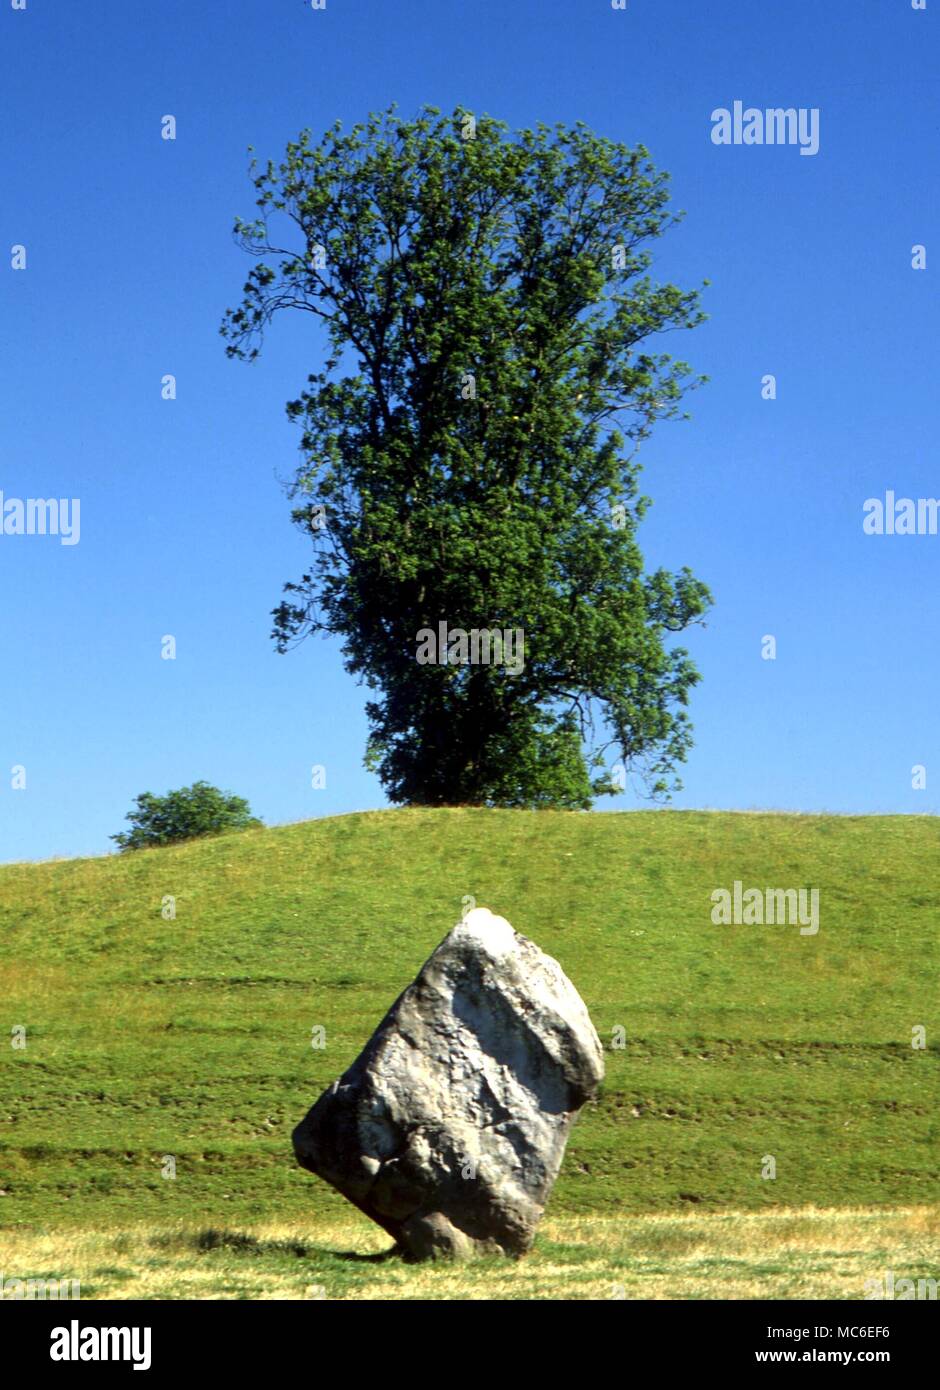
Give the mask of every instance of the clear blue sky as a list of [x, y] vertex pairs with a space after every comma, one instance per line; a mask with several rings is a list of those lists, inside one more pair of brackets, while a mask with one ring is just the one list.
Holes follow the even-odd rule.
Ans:
[[[722, 0], [630, 0], [624, 12], [604, 0], [332, 0], [319, 12], [300, 0], [29, 2], [23, 13], [0, 0], [0, 382], [0, 488], [7, 497], [80, 497], [81, 543], [0, 534], [3, 634], [0, 709], [0, 860], [106, 852], [135, 795], [206, 779], [245, 796], [272, 823], [384, 805], [378, 780], [363, 768], [364, 693], [343, 670], [337, 645], [317, 638], [280, 657], [269, 641], [269, 611], [307, 558], [279, 482], [294, 469], [299, 436], [282, 409], [320, 359], [310, 316], [281, 317], [254, 367], [226, 360], [218, 328], [250, 265], [230, 236], [234, 215], [253, 212], [246, 147], [277, 158], [301, 128], [351, 122], [395, 100], [406, 115], [423, 103], [489, 112], [514, 125], [582, 120], [606, 137], [648, 145], [688, 216], [657, 248], [655, 274], [690, 287], [709, 277], [708, 324], [674, 342], [711, 384], [691, 398], [692, 421], [663, 425], [645, 448], [645, 488], [655, 501], [640, 534], [649, 565], [691, 566], [717, 597], [708, 628], [688, 638], [703, 675], [691, 708], [697, 736], [676, 806], [874, 812], [935, 812], [940, 792], [937, 697], [940, 668], [940, 537], [865, 537], [861, 506], [868, 496], [940, 494], [937, 324], [940, 2], [916, 12], [906, 0]], [[733, 104], [820, 108], [820, 150], [713, 145], [710, 115]], [[9, 247], [27, 246], [27, 270], [11, 269]], [[927, 270], [911, 269], [913, 244], [927, 245]], [[161, 400], [163, 374], [176, 375], [178, 399]], [[776, 635], [777, 660], [761, 660], [762, 635]], [[160, 659], [162, 635], [176, 636], [177, 660]], [[763, 374], [777, 376], [777, 400], [761, 399]], [[911, 789], [913, 764], [927, 766], [927, 790]], [[164, 114], [178, 121], [176, 142], [160, 139]], [[313, 763], [327, 767], [326, 789], [310, 788]], [[12, 766], [26, 766], [26, 790], [10, 788]]]

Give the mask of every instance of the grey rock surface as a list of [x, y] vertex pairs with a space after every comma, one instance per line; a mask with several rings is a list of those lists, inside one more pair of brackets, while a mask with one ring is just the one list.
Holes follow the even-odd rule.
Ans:
[[294, 1151], [301, 1166], [325, 1179], [393, 1237], [404, 1252], [416, 1258], [465, 1257], [481, 1252], [524, 1253], [530, 1246], [563, 1157], [569, 1131], [579, 1109], [594, 1096], [603, 1075], [602, 1048], [582, 1000], [556, 961], [486, 908], [476, 908], [450, 932], [387, 1014], [356, 1061], [319, 1099], [293, 1133]]

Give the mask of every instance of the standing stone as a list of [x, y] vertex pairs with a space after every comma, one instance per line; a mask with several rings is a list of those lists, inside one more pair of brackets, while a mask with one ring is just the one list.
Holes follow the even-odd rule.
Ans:
[[594, 1095], [603, 1076], [602, 1049], [583, 1002], [557, 962], [488, 909], [474, 909], [450, 932], [387, 1014], [354, 1064], [323, 1094], [292, 1134], [298, 1163], [330, 1183], [396, 1240], [403, 1252], [418, 1258], [502, 1251], [518, 1255], [528, 1250], [562, 1160], [569, 1131], [579, 1108]]

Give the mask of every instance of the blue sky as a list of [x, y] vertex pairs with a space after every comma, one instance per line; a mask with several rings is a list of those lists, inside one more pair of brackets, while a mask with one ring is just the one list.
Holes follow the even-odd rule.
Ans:
[[[29, 0], [23, 12], [0, 0], [0, 346], [2, 350], [0, 489], [8, 497], [80, 497], [81, 542], [0, 534], [3, 640], [0, 694], [0, 860], [106, 852], [135, 795], [205, 779], [242, 794], [271, 823], [384, 805], [380, 783], [363, 768], [364, 693], [344, 671], [337, 644], [317, 638], [280, 657], [269, 640], [270, 610], [307, 558], [281, 486], [296, 464], [298, 435], [283, 411], [321, 355], [310, 316], [281, 317], [254, 367], [227, 360], [217, 327], [250, 266], [230, 235], [234, 216], [253, 212], [246, 147], [276, 159], [301, 128], [351, 122], [396, 100], [405, 115], [426, 103], [492, 113], [514, 126], [582, 120], [607, 137], [648, 146], [687, 218], [656, 247], [655, 275], [688, 287], [708, 278], [708, 323], [674, 344], [711, 383], [691, 398], [692, 421], [663, 424], [644, 449], [645, 489], [655, 502], [639, 534], [649, 566], [692, 567], [717, 598], [707, 629], [687, 638], [704, 677], [691, 705], [696, 737], [677, 807], [934, 813], [940, 787], [937, 722], [940, 536], [864, 536], [861, 505], [871, 495], [938, 496], [936, 366], [940, 3], [918, 12], [905, 0], [797, 0], [756, 6], [752, 0], [630, 0], [622, 12], [605, 0], [328, 0], [323, 11], [297, 0], [236, 0], [226, 3]], [[820, 152], [807, 158], [794, 146], [715, 146], [710, 113], [733, 104], [819, 108]], [[26, 246], [26, 270], [12, 270], [9, 247]], [[176, 116], [177, 140], [160, 139], [163, 115]], [[911, 269], [913, 245], [927, 246], [927, 270]], [[161, 660], [162, 635], [176, 637], [177, 660]], [[165, 373], [177, 377], [177, 400], [160, 398]], [[762, 400], [761, 378], [776, 375], [777, 400]], [[763, 635], [777, 637], [777, 660], [761, 659]], [[927, 767], [927, 789], [912, 790], [912, 765]], [[311, 788], [311, 765], [326, 766], [326, 788]], [[26, 789], [11, 786], [15, 766], [26, 768]], [[604, 808], [639, 805], [629, 793]]]

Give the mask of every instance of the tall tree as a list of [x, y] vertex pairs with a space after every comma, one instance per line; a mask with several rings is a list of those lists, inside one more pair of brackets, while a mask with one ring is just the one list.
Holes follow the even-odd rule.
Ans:
[[[649, 500], [640, 494], [637, 449], [656, 420], [677, 415], [684, 390], [697, 383], [686, 364], [649, 348], [653, 336], [702, 321], [697, 293], [650, 282], [648, 245], [678, 219], [668, 209], [668, 176], [654, 169], [645, 147], [628, 148], [577, 125], [510, 132], [503, 123], [458, 109], [449, 117], [428, 106], [409, 122], [392, 108], [343, 133], [339, 123], [314, 144], [308, 131], [287, 146], [284, 163], [251, 164], [259, 216], [236, 224], [236, 238], [257, 259], [240, 303], [222, 322], [229, 356], [254, 359], [266, 326], [281, 308], [316, 314], [326, 327], [325, 361], [287, 413], [302, 424], [302, 460], [292, 487], [293, 517], [314, 542], [312, 563], [273, 613], [280, 651], [313, 630], [340, 636], [347, 668], [371, 688], [368, 761], [397, 803], [583, 807], [618, 784], [603, 767], [615, 755], [656, 793], [668, 792], [691, 739], [684, 707], [699, 676], [684, 649], [668, 647], [669, 636], [702, 618], [711, 596], [689, 570], [645, 574], [635, 532]], [[419, 659], [420, 645], [444, 623], [446, 632], [524, 632], [524, 665], [470, 660], [457, 640], [430, 662]], [[286, 247], [274, 240], [273, 222], [294, 226]]]

